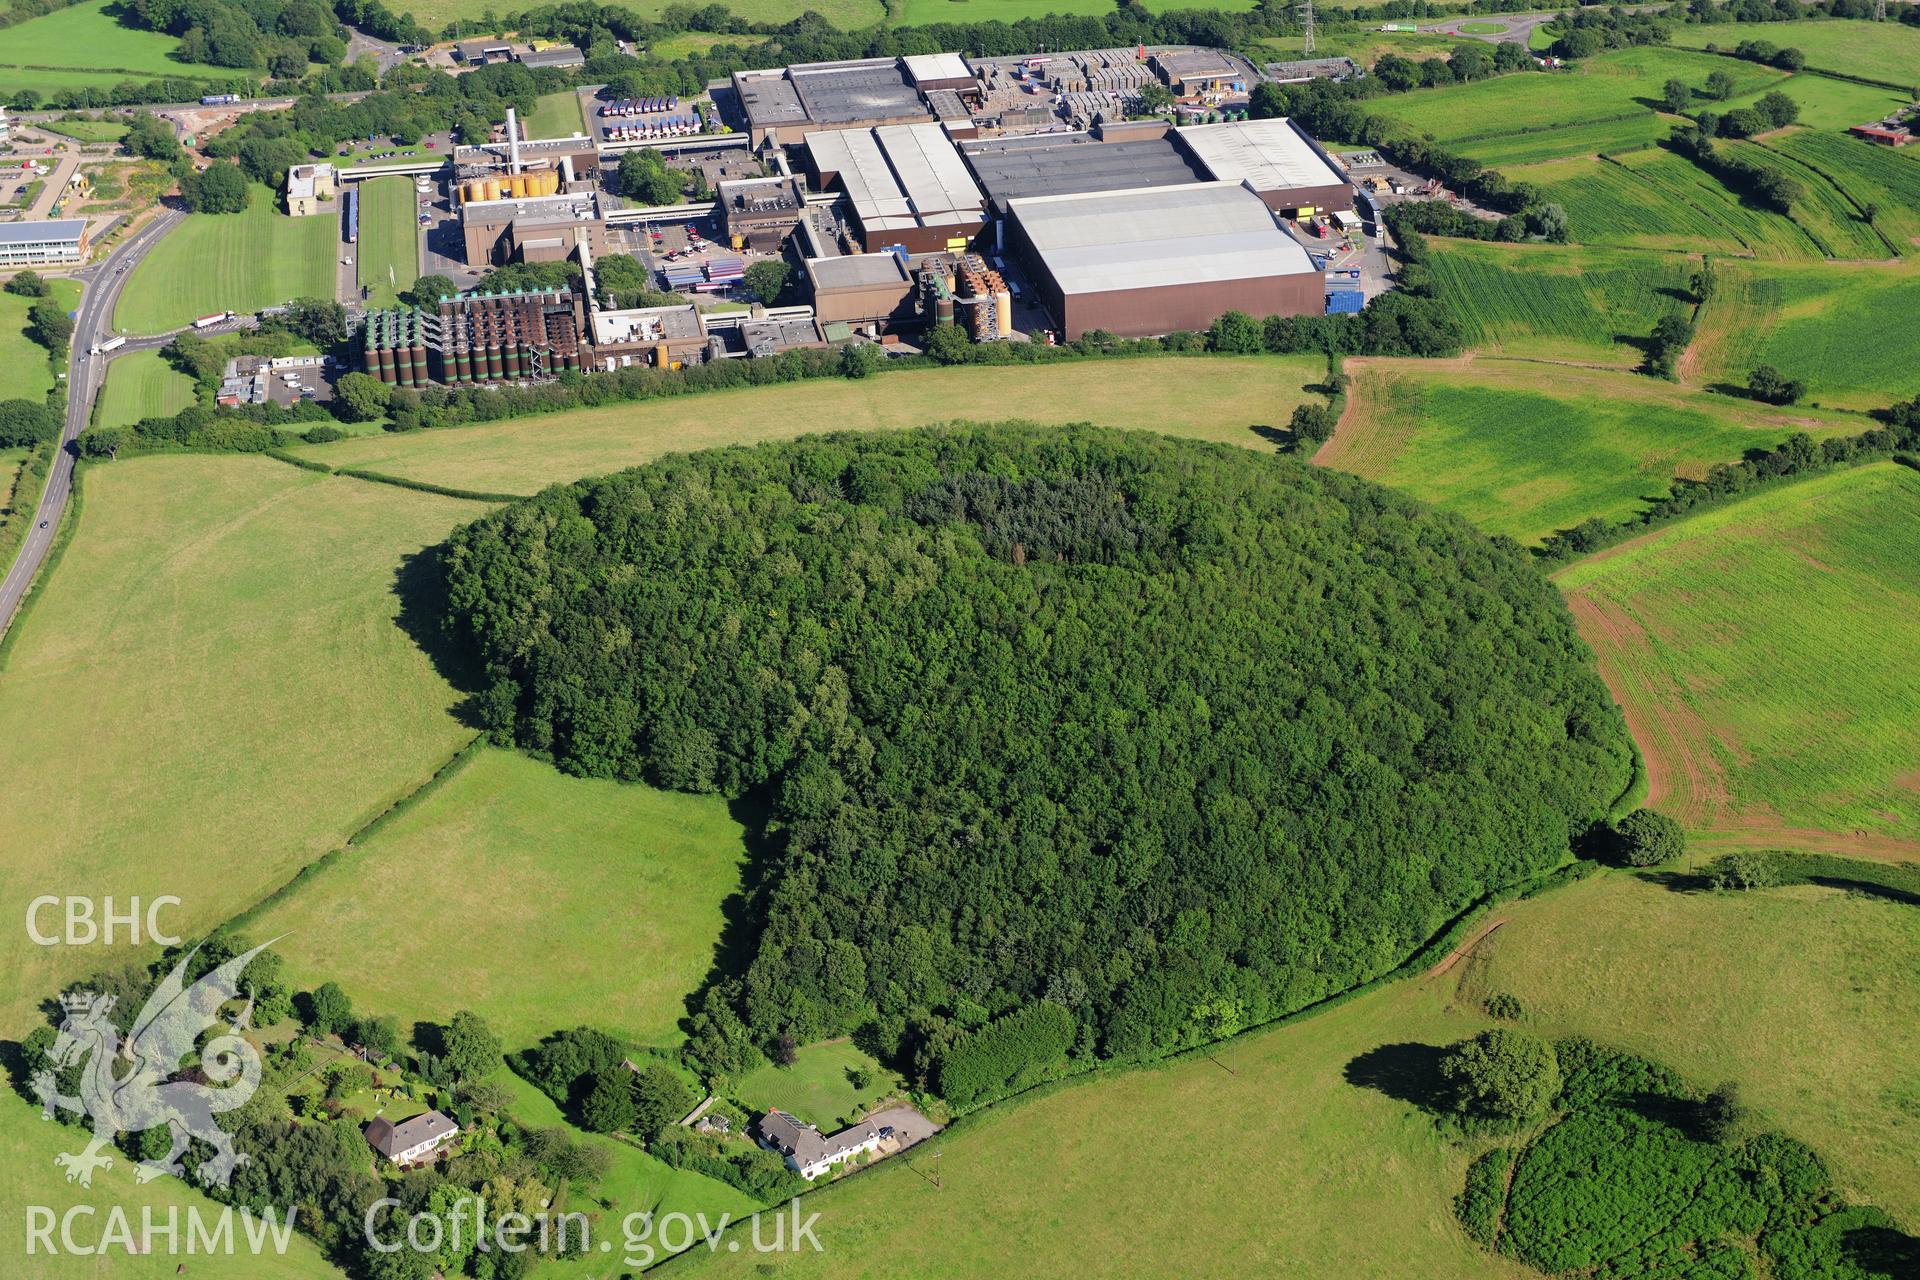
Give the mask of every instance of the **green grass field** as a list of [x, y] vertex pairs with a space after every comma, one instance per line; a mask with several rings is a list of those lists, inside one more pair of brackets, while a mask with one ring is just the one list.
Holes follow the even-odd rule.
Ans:
[[1517, 166], [1558, 159], [1623, 154], [1652, 147], [1671, 135], [1675, 118], [1649, 112], [1580, 125], [1574, 125], [1541, 131], [1497, 135], [1459, 144], [1459, 151], [1503, 171]]
[[1806, 263], [1755, 263], [1728, 261], [1721, 263], [1719, 292], [1704, 312], [1693, 355], [1697, 380], [1743, 386], [1754, 366], [1768, 363], [1807, 383], [1810, 401], [1868, 411], [1920, 394], [1920, 371], [1908, 348], [1888, 337], [1920, 324], [1920, 262], [1848, 266]]
[[[732, 1096], [757, 1112], [776, 1106], [831, 1133], [860, 1112], [899, 1088], [899, 1082], [875, 1060], [848, 1041], [842, 1040], [804, 1046], [791, 1067], [780, 1067], [770, 1063], [741, 1078], [732, 1088]], [[850, 1069], [869, 1072], [873, 1081], [865, 1090], [855, 1089], [847, 1077]]]
[[528, 122], [529, 137], [548, 138], [571, 136], [586, 131], [578, 94], [571, 90], [541, 96], [536, 100], [535, 109]]
[[48, 465], [48, 451], [44, 448], [33, 451], [17, 448], [0, 450], [0, 566], [10, 566], [20, 544], [29, 528], [41, 494]]
[[[256, 936], [288, 935], [278, 946], [303, 981], [340, 980], [360, 1006], [402, 1019], [443, 1019], [461, 1007], [481, 1012], [510, 1047], [529, 1046], [550, 1031], [588, 1023], [635, 1043], [678, 1044], [685, 997], [699, 987], [713, 962], [723, 900], [739, 892], [744, 836], [720, 797], [659, 792], [643, 785], [571, 778], [546, 765], [508, 751], [484, 751], [419, 804], [315, 874], [248, 926]], [[395, 912], [395, 904], [426, 884], [432, 886], [432, 913]]]
[[289, 217], [278, 209], [275, 194], [254, 184], [249, 208], [236, 215], [193, 214], [163, 239], [133, 272], [114, 312], [114, 328], [128, 334], [153, 334], [190, 323], [197, 316], [223, 310], [253, 311], [298, 297], [333, 298], [338, 224], [333, 216]]
[[[1745, 203], [1691, 160], [1662, 148], [1622, 155], [1609, 162], [1623, 167], [1648, 188], [1647, 199], [1666, 211], [1676, 229], [1674, 244], [1704, 250], [1718, 250], [1771, 259], [1809, 259], [1824, 256], [1823, 246], [1792, 220], [1773, 211]], [[1576, 230], [1576, 235], [1607, 238], [1605, 226]]]
[[54, 121], [38, 126], [43, 130], [72, 138], [84, 142], [100, 142], [117, 141], [128, 133], [128, 126], [122, 123], [82, 119]]
[[142, 351], [115, 359], [110, 366], [107, 380], [96, 402], [94, 413], [94, 426], [128, 426], [147, 417], [170, 416], [194, 403], [194, 385], [192, 380], [169, 365], [157, 351]]
[[29, 88], [44, 92], [51, 89], [113, 85], [121, 81], [173, 77], [227, 80], [241, 74], [232, 69], [186, 63], [174, 57], [180, 42], [169, 35], [122, 25], [107, 12], [112, 0], [90, 0], [5, 29], [0, 45], [0, 94]]
[[[284, 1253], [247, 1251], [243, 1244], [232, 1254], [186, 1251], [187, 1212], [197, 1211], [210, 1231], [223, 1208], [174, 1177], [137, 1185], [131, 1160], [116, 1158], [113, 1168], [97, 1173], [91, 1190], [68, 1183], [54, 1163], [55, 1154], [80, 1151], [88, 1131], [42, 1121], [38, 1108], [20, 1099], [9, 1086], [0, 1095], [0, 1196], [16, 1221], [6, 1248], [6, 1274], [42, 1280], [152, 1280], [184, 1274], [196, 1280], [343, 1280], [343, 1274], [325, 1261], [317, 1244], [295, 1232]], [[137, 1243], [141, 1238], [142, 1208], [150, 1208], [155, 1227], [164, 1227], [170, 1210], [180, 1214], [177, 1251], [171, 1251], [164, 1236], [156, 1236], [147, 1252], [134, 1254], [125, 1243], [111, 1246], [99, 1256], [77, 1256], [61, 1248], [53, 1255], [40, 1248], [29, 1256], [25, 1231], [29, 1206], [44, 1206], [58, 1216], [81, 1204], [92, 1207], [94, 1216], [74, 1218], [74, 1243], [85, 1246], [101, 1243], [111, 1211], [125, 1212]], [[246, 1238], [237, 1214], [232, 1231], [239, 1242]]]
[[[880, 0], [820, 0], [808, 6], [842, 31], [853, 31], [879, 24], [886, 15]], [[407, 7], [419, 22], [437, 31], [449, 23], [464, 19], [479, 20], [486, 8], [481, 0], [420, 0]], [[781, 0], [729, 0], [726, 7], [730, 14], [745, 21], [778, 24], [792, 21], [800, 12]], [[621, 6], [648, 18], [657, 18], [672, 0], [615, 0]]]
[[1693, 829], [1728, 841], [1791, 848], [1818, 837], [1815, 850], [1856, 839], [1865, 850], [1898, 843], [1920, 856], [1920, 688], [1912, 678], [1911, 656], [1920, 631], [1912, 601], [1920, 586], [1920, 473], [1888, 463], [1807, 480], [1721, 507], [1571, 567], [1558, 575], [1648, 758], [1652, 799]]
[[1798, 129], [1768, 136], [1764, 145], [1812, 170], [1860, 204], [1875, 206], [1877, 228], [1905, 255], [1920, 247], [1920, 159], [1910, 148], [1897, 150], [1846, 136], [1807, 129]]
[[1506, 164], [1602, 153], [1642, 146], [1670, 130], [1655, 112], [1662, 85], [1669, 77], [1703, 85], [1711, 71], [1725, 69], [1735, 77], [1738, 92], [1758, 91], [1787, 78], [1780, 71], [1687, 51], [1646, 47], [1613, 52], [1590, 59], [1571, 72], [1507, 75], [1456, 86], [1420, 90], [1369, 102], [1369, 110], [1403, 121], [1482, 160]]
[[1643, 338], [1662, 315], [1691, 304], [1686, 289], [1696, 261], [1673, 254], [1621, 252], [1549, 245], [1511, 245], [1435, 238], [1430, 267], [1471, 348], [1497, 354], [1636, 366], [1644, 355], [1631, 341]]
[[[1843, 1186], [1913, 1224], [1920, 1216], [1920, 1170], [1908, 1156], [1919, 1121], [1920, 1077], [1906, 1048], [1906, 1029], [1920, 1014], [1920, 989], [1904, 979], [1920, 961], [1920, 911], [1825, 890], [1686, 896], [1625, 875], [1609, 874], [1498, 912], [1507, 922], [1486, 946], [1491, 959], [1393, 985], [1287, 1027], [1246, 1036], [1184, 1063], [1109, 1077], [997, 1108], [920, 1148], [912, 1169], [895, 1160], [806, 1198], [825, 1252], [772, 1258], [720, 1251], [684, 1265], [694, 1275], [989, 1277], [1004, 1274], [1008, 1257], [1037, 1260], [1041, 1273], [1115, 1279], [1185, 1274], [1203, 1257], [1207, 1274], [1284, 1277], [1389, 1276], [1508, 1278], [1536, 1275], [1467, 1241], [1450, 1208], [1472, 1148], [1443, 1141], [1426, 1113], [1345, 1077], [1353, 1059], [1386, 1045], [1441, 1045], [1478, 1031], [1487, 971], [1539, 1013], [1529, 1028], [1617, 1039], [1708, 1082], [1735, 1078], [1767, 1122], [1814, 1144], [1833, 1162]], [[1142, 1135], [1150, 1135], [1163, 1176], [1142, 1173]]]
[[1920, 29], [1892, 22], [1879, 24], [1854, 20], [1823, 20], [1760, 24], [1681, 24], [1674, 26], [1673, 43], [1679, 47], [1699, 49], [1711, 43], [1730, 49], [1745, 40], [1762, 40], [1780, 47], [1796, 47], [1806, 54], [1808, 69], [1833, 71], [1910, 87], [1920, 66]]
[[[1735, 95], [1720, 110], [1752, 105], [1766, 88], [1777, 88], [1800, 105], [1799, 123], [1807, 126], [1838, 131], [1851, 125], [1879, 118], [1894, 108], [1907, 105], [1912, 99], [1897, 91], [1843, 81], [1803, 71], [1776, 85], [1765, 86]], [[1725, 65], [1733, 67], [1752, 65], [1728, 59], [1720, 59]]]
[[[386, 307], [398, 304], [398, 291], [409, 288], [420, 274], [415, 192], [411, 178], [400, 176], [359, 182], [361, 206], [359, 234], [355, 255], [359, 285], [370, 289], [369, 306]], [[332, 221], [325, 215], [296, 221]]]
[[1623, 877], [1607, 877], [1525, 904], [1492, 940], [1486, 965], [1461, 977], [1469, 995], [1502, 990], [1520, 999], [1529, 1031], [1583, 1034], [1654, 1056], [1703, 1085], [1734, 1078], [1761, 1115], [1817, 1148], [1838, 1172], [1841, 1188], [1882, 1205], [1911, 1232], [1920, 1221], [1920, 1166], [1910, 1156], [1920, 1136], [1920, 1064], [1888, 1031], [1920, 1023], [1920, 985], [1909, 980], [1920, 963], [1920, 909], [1827, 888], [1794, 888], [1731, 894], [1680, 894]]
[[1581, 157], [1503, 170], [1513, 179], [1538, 184], [1546, 200], [1560, 204], [1568, 214], [1571, 238], [1582, 245], [1688, 252], [1746, 252], [1741, 238], [1704, 207], [1648, 182], [1643, 176], [1609, 158]]
[[1325, 378], [1324, 361], [1305, 357], [1209, 357], [1202, 363], [1176, 358], [1089, 362], [1051, 367], [925, 369], [892, 373], [858, 382], [832, 379], [631, 404], [404, 436], [380, 435], [298, 449], [316, 460], [482, 492], [531, 493], [548, 484], [636, 465], [665, 453], [784, 438], [817, 431], [909, 427], [964, 418], [995, 420], [1014, 418], [1144, 428], [1261, 448], [1272, 447], [1252, 429], [1255, 424], [1284, 426], [1296, 405], [1316, 397], [1303, 389]]
[[1812, 425], [1814, 435], [1859, 431], [1861, 423], [1843, 418], [1810, 425], [1801, 414], [1683, 390], [1636, 374], [1564, 367], [1550, 370], [1523, 361], [1440, 362], [1399, 360], [1350, 362], [1355, 377], [1349, 414], [1316, 461], [1374, 479], [1466, 517], [1487, 531], [1530, 542], [1594, 516], [1617, 520], [1641, 509], [1647, 496], [1666, 493], [1675, 474], [1699, 475], [1713, 462], [1737, 461], [1747, 449], [1771, 447], [1792, 431]]
[[[27, 336], [28, 316], [33, 300], [0, 291], [0, 399], [41, 399], [54, 385], [55, 375], [46, 349]], [[49, 279], [55, 297], [68, 312], [77, 308], [80, 296], [80, 284], [62, 279]]]
[[[263, 458], [180, 456], [127, 460], [88, 468], [83, 508], [69, 551], [18, 628], [0, 684], [0, 774], [9, 779], [0, 856], [0, 893], [23, 902], [57, 884], [61, 894], [180, 897], [172, 921], [185, 930], [207, 927], [256, 902], [422, 782], [472, 734], [450, 714], [458, 697], [396, 620], [395, 576], [407, 558], [481, 512], [474, 504], [307, 472]], [[46, 948], [14, 928], [0, 942], [0, 963], [11, 977], [0, 994], [0, 1035], [11, 1034], [57, 984], [125, 958], [126, 948]]]
[[1881, 236], [1865, 218], [1860, 207], [1820, 173], [1790, 155], [1775, 151], [1753, 141], [1723, 144], [1728, 152], [1755, 165], [1783, 173], [1800, 185], [1803, 195], [1793, 206], [1792, 219], [1818, 243], [1825, 256], [1838, 259], [1882, 260], [1898, 255], [1899, 249]]

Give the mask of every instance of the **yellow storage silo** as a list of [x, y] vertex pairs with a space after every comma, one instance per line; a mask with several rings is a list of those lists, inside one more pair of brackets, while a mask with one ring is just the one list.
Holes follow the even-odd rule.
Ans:
[[491, 201], [500, 199], [502, 195], [501, 184], [497, 179], [486, 179], [483, 185], [484, 199]]
[[1011, 297], [1009, 291], [1001, 290], [994, 295], [999, 332], [1004, 336], [1013, 332]]

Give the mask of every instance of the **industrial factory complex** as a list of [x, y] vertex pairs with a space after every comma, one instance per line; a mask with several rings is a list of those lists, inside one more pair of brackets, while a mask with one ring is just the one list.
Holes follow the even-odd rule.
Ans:
[[[676, 146], [672, 129], [645, 143], [646, 120], [602, 137], [528, 138], [511, 117], [502, 139], [457, 148], [440, 174], [468, 268], [568, 260], [578, 265], [570, 287], [518, 292], [478, 286], [427, 311], [396, 309], [368, 314], [359, 340], [366, 371], [395, 384], [494, 382], [768, 354], [790, 346], [866, 340], [893, 351], [914, 351], [930, 325], [953, 322], [976, 340], [1071, 341], [1095, 329], [1130, 337], [1204, 328], [1228, 310], [1263, 318], [1358, 309], [1359, 286], [1328, 269], [1334, 243], [1363, 244], [1352, 181], [1339, 161], [1289, 119], [1246, 119], [1248, 66], [1213, 50], [1103, 50], [1017, 59], [919, 55], [736, 73], [699, 106], [659, 103], [676, 120], [727, 118], [750, 163], [727, 162], [700, 201], [662, 209], [627, 204], [613, 175], [624, 149]], [[689, 298], [677, 305], [610, 309], [596, 285], [597, 263], [630, 252], [648, 268], [653, 287]], [[791, 280], [780, 308], [717, 306], [738, 294], [746, 265], [754, 258], [785, 260]], [[1138, 117], [1138, 91], [1154, 82], [1182, 96], [1171, 116]], [[693, 247], [662, 251], [664, 227]], [[290, 205], [318, 176], [303, 171]], [[636, 106], [620, 102], [611, 111], [626, 122]]]

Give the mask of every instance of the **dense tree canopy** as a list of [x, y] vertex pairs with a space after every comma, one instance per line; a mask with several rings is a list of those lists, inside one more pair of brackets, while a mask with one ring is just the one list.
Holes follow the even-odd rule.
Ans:
[[907, 1050], [1045, 1000], [1071, 1014], [1075, 1053], [1157, 1055], [1259, 1023], [1392, 969], [1471, 901], [1560, 861], [1628, 783], [1632, 746], [1558, 598], [1518, 552], [1367, 482], [1273, 457], [1147, 435], [1016, 426], [843, 437], [679, 457], [540, 495], [462, 529], [448, 547], [452, 633], [485, 663], [484, 711], [495, 730], [579, 773], [768, 798], [779, 851], [752, 911], [762, 930], [750, 967], [728, 996], [761, 1043], [860, 1027]]

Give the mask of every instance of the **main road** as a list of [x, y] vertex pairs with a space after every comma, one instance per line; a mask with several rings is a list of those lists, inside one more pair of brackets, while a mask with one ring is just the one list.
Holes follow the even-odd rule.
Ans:
[[5, 634], [52, 547], [72, 489], [76, 440], [90, 419], [94, 399], [105, 378], [108, 360], [90, 355], [92, 346], [110, 334], [113, 309], [135, 265], [185, 216], [177, 210], [165, 209], [150, 223], [133, 234], [98, 265], [74, 274], [85, 287], [72, 334], [67, 385], [67, 411], [52, 467], [26, 538], [0, 586], [0, 636]]

